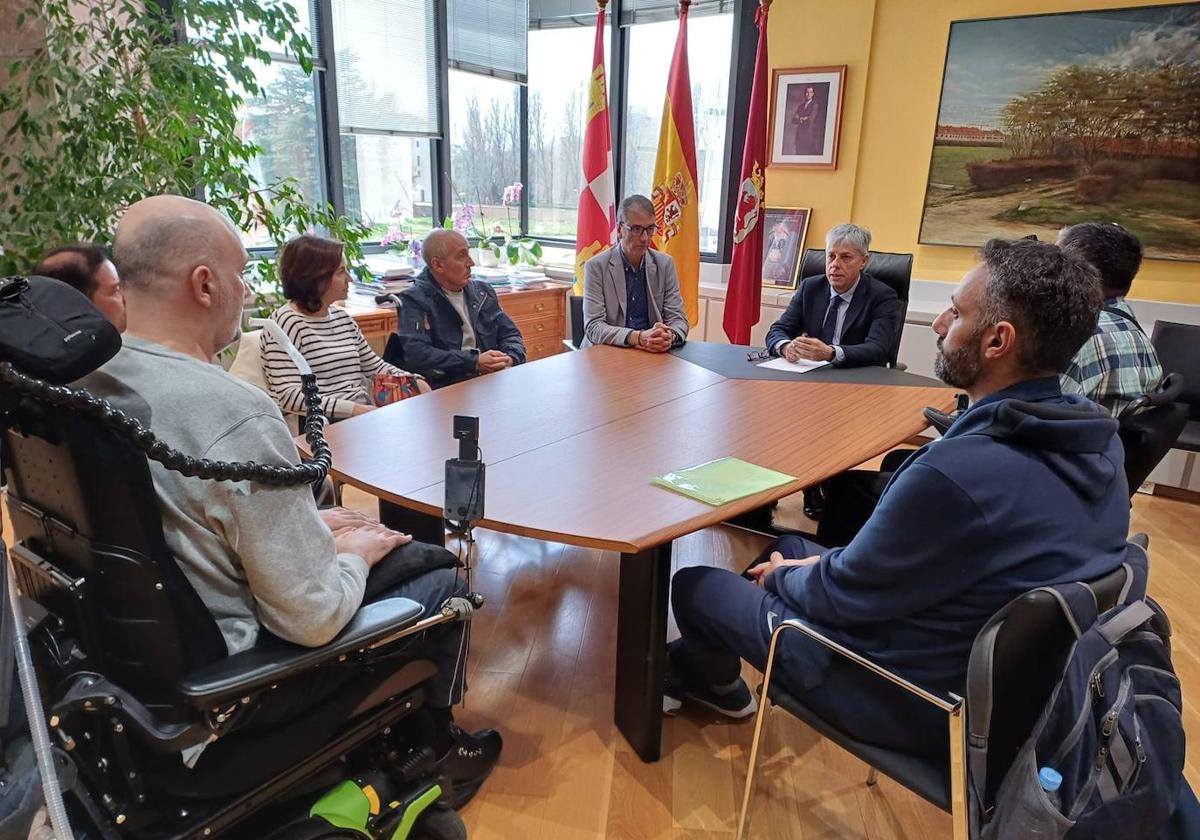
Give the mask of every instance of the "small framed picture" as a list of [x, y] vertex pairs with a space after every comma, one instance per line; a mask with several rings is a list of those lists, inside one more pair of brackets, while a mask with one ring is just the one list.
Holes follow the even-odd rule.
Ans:
[[811, 212], [810, 208], [766, 208], [764, 219], [762, 282], [764, 287], [780, 290], [790, 290], [797, 288], [800, 262]]
[[775, 69], [773, 77], [773, 104], [771, 109], [769, 135], [771, 144], [770, 165], [776, 167], [823, 169], [836, 169], [846, 65], [789, 69]]

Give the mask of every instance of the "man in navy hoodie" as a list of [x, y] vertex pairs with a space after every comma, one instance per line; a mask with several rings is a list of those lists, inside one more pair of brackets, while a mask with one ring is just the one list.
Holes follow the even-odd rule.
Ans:
[[[963, 278], [948, 309], [932, 325], [938, 336], [937, 375], [949, 385], [966, 390], [973, 403], [942, 438], [913, 453], [896, 472], [864, 527], [846, 547], [829, 549], [795, 536], [773, 542], [743, 577], [711, 567], [683, 568], [673, 579], [672, 603], [682, 638], [670, 644], [664, 710], [670, 714], [686, 698], [735, 718], [753, 714], [756, 700], [740, 675], [740, 658], [763, 670], [773, 629], [782, 619], [801, 618], [836, 640], [920, 684], [940, 690], [962, 690], [972, 641], [990, 616], [1014, 597], [1040, 585], [1099, 577], [1123, 563], [1129, 520], [1128, 497], [1116, 421], [1082, 397], [1062, 395], [1057, 375], [1093, 329], [1102, 300], [1096, 269], [1048, 243], [992, 240], [982, 250], [982, 262]], [[781, 639], [778, 679], [832, 724], [871, 743], [917, 753], [945, 754], [945, 716], [797, 633]]]

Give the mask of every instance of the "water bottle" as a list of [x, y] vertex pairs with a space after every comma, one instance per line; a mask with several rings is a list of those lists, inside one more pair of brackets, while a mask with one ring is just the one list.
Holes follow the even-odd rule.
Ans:
[[1062, 783], [1062, 777], [1060, 773], [1051, 767], [1042, 767], [1039, 771], [1039, 781], [1043, 790], [1056, 809], [1061, 813], [1061, 803], [1059, 791]]

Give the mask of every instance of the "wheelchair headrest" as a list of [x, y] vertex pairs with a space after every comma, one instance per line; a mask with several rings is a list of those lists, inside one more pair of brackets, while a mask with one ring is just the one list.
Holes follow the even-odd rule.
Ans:
[[120, 333], [84, 294], [62, 281], [42, 276], [0, 278], [0, 362], [8, 362], [25, 374], [57, 384], [66, 384], [94, 371], [114, 356], [121, 347]]

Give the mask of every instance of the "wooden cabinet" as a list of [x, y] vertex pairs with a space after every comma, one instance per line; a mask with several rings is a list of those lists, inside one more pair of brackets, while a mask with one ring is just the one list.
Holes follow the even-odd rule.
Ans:
[[[562, 342], [566, 336], [567, 324], [566, 299], [571, 287], [547, 283], [543, 288], [533, 288], [516, 291], [498, 292], [498, 299], [502, 308], [512, 319], [522, 334], [526, 347], [528, 361], [532, 361], [562, 352], [565, 348]], [[361, 303], [352, 298], [343, 305], [359, 325], [368, 341], [377, 352], [381, 352], [387, 338], [396, 328], [395, 309], [378, 307], [370, 303]]]

